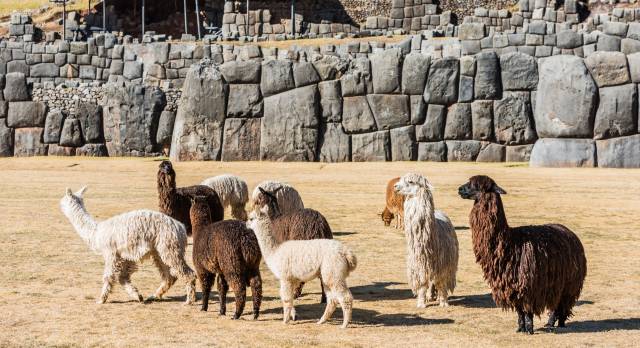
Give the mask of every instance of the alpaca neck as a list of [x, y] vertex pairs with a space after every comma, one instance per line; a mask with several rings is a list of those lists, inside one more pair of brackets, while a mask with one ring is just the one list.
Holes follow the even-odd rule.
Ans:
[[[424, 224], [427, 228], [427, 232], [433, 231], [435, 227], [435, 220], [434, 205], [433, 198], [431, 194], [425, 190], [420, 190], [416, 196], [409, 198], [405, 204], [409, 204], [413, 209], [411, 213], [406, 216], [412, 219], [419, 219], [420, 221], [424, 221]], [[429, 236], [433, 235], [429, 232]]]
[[165, 209], [170, 209], [172, 204], [176, 201], [173, 199], [177, 192], [175, 178], [167, 174], [161, 173], [158, 176], [158, 180], [157, 185], [158, 189], [160, 206]]
[[207, 208], [207, 210], [199, 210], [190, 214], [190, 221], [192, 228], [192, 234], [194, 239], [197, 238], [198, 231], [206, 226], [212, 224], [211, 220], [210, 215]]
[[271, 221], [270, 219], [263, 217], [258, 219], [254, 232], [256, 236], [262, 255], [265, 259], [265, 261], [272, 272], [279, 278], [279, 272], [276, 268], [274, 262], [272, 258], [274, 254], [278, 247], [276, 241], [273, 236], [273, 231]]
[[493, 257], [498, 247], [503, 247], [509, 240], [508, 236], [509, 228], [500, 195], [493, 193], [484, 193], [475, 203], [471, 212], [470, 221], [474, 250], [477, 259], [485, 257]]
[[95, 251], [95, 236], [97, 232], [97, 223], [95, 219], [91, 216], [83, 205], [79, 204], [73, 204], [69, 212], [65, 213], [67, 217], [80, 237]]

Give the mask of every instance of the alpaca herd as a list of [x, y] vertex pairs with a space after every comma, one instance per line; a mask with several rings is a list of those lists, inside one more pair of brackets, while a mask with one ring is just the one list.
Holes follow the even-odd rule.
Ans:
[[[244, 311], [247, 287], [251, 288], [254, 321], [259, 318], [263, 287], [260, 266], [262, 259], [279, 282], [284, 324], [297, 319], [294, 302], [301, 294], [304, 283], [319, 278], [322, 291], [321, 303], [327, 303], [318, 324], [328, 322], [339, 304], [343, 314], [342, 329], [351, 322], [354, 299], [346, 280], [357, 267], [357, 257], [349, 247], [335, 239], [327, 219], [318, 211], [305, 207], [299, 192], [287, 183], [265, 181], [256, 186], [250, 198], [247, 184], [241, 177], [226, 174], [206, 179], [199, 185], [177, 188], [175, 171], [170, 161], [164, 161], [158, 166], [157, 183], [159, 212], [137, 209], [99, 222], [89, 214], [84, 203], [85, 186], [74, 194], [69, 188], [60, 201], [61, 210], [79, 235], [92, 250], [104, 257], [103, 287], [97, 303], [105, 303], [117, 278], [130, 297], [142, 303], [160, 299], [179, 278], [186, 282], [186, 305], [196, 301], [196, 279], [202, 288], [202, 310], [207, 312], [211, 289], [216, 282], [221, 316], [226, 314], [226, 295], [230, 288], [236, 297], [233, 319], [239, 319]], [[565, 226], [554, 224], [535, 226], [512, 227], [508, 225], [501, 198], [506, 192], [487, 176], [475, 176], [457, 190], [460, 198], [474, 200], [469, 219], [474, 256], [491, 290], [494, 302], [504, 310], [514, 310], [518, 315], [518, 332], [534, 334], [533, 316], [540, 316], [545, 310], [550, 313], [546, 328], [564, 327], [580, 295], [587, 271], [584, 249], [578, 237]], [[385, 208], [380, 215], [386, 227], [396, 218], [396, 228], [403, 228], [406, 245], [406, 272], [409, 286], [417, 300], [417, 308], [426, 308], [429, 301], [437, 301], [442, 308], [449, 305], [448, 298], [455, 291], [459, 257], [459, 246], [455, 228], [446, 214], [435, 208], [432, 184], [423, 175], [410, 173], [387, 182]], [[156, 292], [145, 301], [130, 279], [140, 263], [151, 258], [159, 271], [162, 281]], [[192, 261], [195, 273], [186, 261], [185, 254], [189, 235], [193, 243]], [[232, 220], [224, 220], [225, 207], [231, 210]]]

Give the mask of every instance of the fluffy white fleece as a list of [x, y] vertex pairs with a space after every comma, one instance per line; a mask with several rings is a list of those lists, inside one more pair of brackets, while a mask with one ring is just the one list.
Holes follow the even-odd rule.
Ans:
[[122, 214], [103, 221], [97, 221], [87, 212], [83, 199], [86, 186], [74, 194], [68, 188], [60, 203], [61, 210], [71, 223], [79, 235], [93, 251], [103, 256], [105, 261], [102, 292], [97, 302], [101, 304], [105, 303], [116, 278], [132, 298], [142, 302], [142, 296], [130, 281], [131, 274], [137, 270], [137, 263], [151, 257], [161, 274], [163, 282], [151, 298], [161, 298], [179, 277], [187, 281], [187, 303], [192, 303], [195, 299], [195, 275], [186, 262], [184, 256], [187, 243], [187, 235], [184, 225], [168, 216], [158, 212], [147, 210], [139, 210]]
[[201, 184], [211, 187], [218, 195], [225, 209], [230, 206], [232, 210], [232, 215], [236, 220], [246, 221], [247, 217], [245, 206], [249, 199], [248, 191], [248, 187], [245, 181], [241, 178], [237, 176], [229, 174], [225, 174], [206, 179]]
[[300, 195], [296, 189], [290, 185], [285, 183], [273, 181], [264, 181], [256, 186], [252, 193], [252, 201], [255, 202], [260, 194], [259, 188], [274, 194], [276, 197], [279, 209], [281, 214], [285, 215], [291, 212], [304, 209], [304, 204]]

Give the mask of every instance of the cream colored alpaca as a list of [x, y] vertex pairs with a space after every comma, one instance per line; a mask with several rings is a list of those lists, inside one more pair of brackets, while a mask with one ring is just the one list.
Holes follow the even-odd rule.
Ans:
[[105, 303], [116, 278], [132, 298], [142, 302], [143, 297], [131, 283], [130, 277], [137, 269], [137, 263], [151, 257], [161, 274], [163, 281], [155, 294], [149, 300], [162, 297], [176, 281], [178, 277], [187, 280], [187, 292], [186, 305], [195, 301], [195, 275], [184, 259], [187, 237], [184, 225], [164, 214], [148, 210], [139, 210], [122, 214], [103, 221], [96, 221], [87, 211], [84, 205], [83, 196], [86, 186], [74, 194], [68, 188], [60, 203], [61, 209], [82, 239], [87, 243], [92, 250], [102, 255], [105, 261], [103, 277], [104, 283], [98, 304]]
[[432, 286], [436, 290], [440, 306], [448, 306], [448, 295], [454, 291], [456, 284], [456, 275], [458, 264], [458, 242], [454, 227], [448, 217], [442, 211], [434, 211], [434, 206], [432, 192], [433, 187], [425, 177], [418, 174], [406, 174], [395, 186], [397, 192], [405, 195], [404, 210], [404, 227], [407, 246], [407, 274], [412, 291], [417, 297], [417, 308], [426, 308], [426, 303], [432, 296]]
[[247, 217], [245, 206], [249, 199], [248, 192], [248, 187], [245, 181], [240, 177], [228, 174], [224, 174], [204, 180], [201, 184], [202, 185], [208, 186], [215, 190], [219, 197], [223, 206], [225, 209], [230, 206], [232, 209], [232, 215], [236, 220], [246, 221]]
[[273, 181], [264, 181], [258, 184], [252, 193], [252, 202], [254, 203], [254, 209], [259, 209], [262, 207], [255, 207], [255, 204], [260, 195], [259, 189], [261, 188], [275, 195], [277, 199], [278, 206], [282, 215], [286, 215], [294, 211], [304, 209], [304, 204], [300, 195], [297, 190], [290, 185], [285, 183]]
[[280, 282], [280, 294], [284, 310], [284, 323], [288, 323], [290, 319], [295, 320], [296, 316], [294, 305], [294, 291], [301, 282], [308, 282], [316, 278], [321, 277], [327, 295], [327, 305], [324, 313], [318, 324], [326, 322], [332, 315], [339, 302], [343, 311], [343, 321], [342, 328], [346, 328], [351, 319], [353, 297], [346, 283], [346, 277], [357, 267], [357, 260], [352, 251], [338, 241], [330, 239], [321, 239], [294, 241], [287, 241], [278, 245], [272, 235], [272, 228], [268, 213], [268, 208], [263, 208], [251, 213], [247, 226], [253, 230], [256, 236], [263, 256], [269, 269]]

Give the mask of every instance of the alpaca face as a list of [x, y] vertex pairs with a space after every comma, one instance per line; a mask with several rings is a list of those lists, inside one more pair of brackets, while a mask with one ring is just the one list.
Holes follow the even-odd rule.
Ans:
[[262, 218], [267, 218], [269, 217], [268, 212], [268, 208], [267, 206], [263, 206], [252, 211], [250, 213], [247, 220], [246, 225], [250, 230], [256, 231], [258, 220]]
[[506, 194], [507, 192], [501, 188], [496, 184], [494, 180], [487, 176], [474, 176], [465, 184], [459, 187], [458, 191], [461, 198], [466, 199], [472, 199], [476, 200], [481, 194], [485, 193]]
[[166, 159], [164, 162], [163, 160], [159, 166], [159, 171], [162, 173], [169, 175], [175, 175], [175, 172], [170, 161], [166, 161]]
[[393, 221], [394, 215], [394, 214], [386, 208], [385, 209], [382, 213], [379, 214], [379, 215], [384, 223], [384, 224], [386, 227], [390, 226], [392, 219]]
[[429, 193], [433, 188], [429, 181], [422, 175], [409, 173], [402, 177], [399, 182], [394, 185], [395, 192], [403, 195], [409, 197], [413, 197], [417, 195], [420, 191], [425, 190]]
[[84, 206], [83, 195], [86, 191], [87, 187], [85, 186], [75, 193], [76, 194], [72, 193], [71, 189], [67, 188], [65, 194], [60, 201], [60, 206], [63, 213], [68, 216], [72, 212], [74, 207], [80, 206]]

